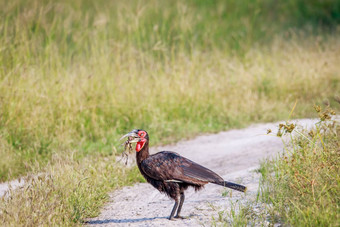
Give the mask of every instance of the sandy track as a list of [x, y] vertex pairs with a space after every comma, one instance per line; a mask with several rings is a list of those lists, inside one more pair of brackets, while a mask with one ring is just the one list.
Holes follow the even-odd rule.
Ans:
[[25, 180], [22, 179], [18, 180], [14, 180], [9, 182], [1, 183], [0, 184], [0, 197], [4, 196], [6, 193], [7, 192], [11, 190], [9, 189], [13, 189], [23, 186], [25, 182], [23, 181]]
[[[151, 149], [151, 154], [163, 150], [174, 151], [213, 170], [225, 179], [246, 185], [249, 188], [246, 194], [234, 191], [226, 197], [222, 197], [222, 193], [227, 190], [217, 185], [209, 184], [202, 190], [196, 193], [192, 190], [186, 191], [186, 199], [183, 206], [182, 215], [190, 217], [188, 219], [171, 221], [167, 219], [173, 206], [174, 202], [159, 192], [150, 185], [146, 183], [137, 184], [131, 187], [125, 187], [110, 194], [110, 201], [103, 209], [99, 216], [88, 221], [87, 225], [96, 226], [195, 226], [199, 225], [210, 226], [213, 217], [217, 219], [219, 211], [228, 211], [235, 202], [247, 203], [255, 198], [258, 190], [259, 180], [259, 175], [254, 170], [258, 168], [260, 161], [277, 154], [283, 150], [283, 145], [281, 139], [274, 136], [266, 135], [267, 128], [271, 128], [274, 132], [277, 127], [278, 123], [270, 123], [266, 124], [259, 124], [251, 126], [245, 129], [227, 131], [212, 135], [204, 135], [188, 141], [184, 141], [172, 146], [157, 147]], [[317, 120], [303, 119], [305, 120], [298, 120], [299, 124], [308, 127], [312, 126]]]

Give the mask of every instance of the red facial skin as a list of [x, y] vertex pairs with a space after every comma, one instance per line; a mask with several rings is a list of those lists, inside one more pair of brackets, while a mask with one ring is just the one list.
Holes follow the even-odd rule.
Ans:
[[139, 130], [138, 135], [141, 139], [138, 143], [137, 141], [136, 150], [136, 152], [139, 152], [143, 147], [146, 141], [146, 139], [144, 137], [146, 136], [146, 132], [144, 131], [140, 131]]

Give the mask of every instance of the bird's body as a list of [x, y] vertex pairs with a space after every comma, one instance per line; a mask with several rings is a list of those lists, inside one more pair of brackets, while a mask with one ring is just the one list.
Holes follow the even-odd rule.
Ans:
[[162, 151], [156, 154], [152, 155], [145, 159], [141, 161], [138, 157], [140, 152], [137, 153], [137, 163], [140, 171], [147, 181], [149, 183], [161, 192], [167, 194], [168, 196], [176, 201], [176, 200], [180, 199], [180, 195], [190, 186], [194, 187], [197, 190], [201, 189], [207, 182], [197, 179], [190, 177], [190, 172], [186, 172], [183, 170], [192, 165], [193, 162], [173, 152]]
[[173, 219], [174, 215], [177, 209], [177, 214], [174, 218], [181, 218], [180, 213], [184, 200], [184, 191], [189, 187], [193, 187], [197, 190], [203, 188], [205, 184], [212, 183], [227, 187], [244, 192], [246, 191], [246, 187], [226, 181], [216, 173], [174, 152], [164, 151], [151, 155], [149, 153], [149, 138], [147, 133], [142, 130], [134, 130], [125, 136], [134, 136], [135, 141], [131, 140], [133, 142], [137, 142], [136, 151], [136, 158], [138, 167], [141, 173], [147, 181], [149, 183], [154, 187], [171, 198], [175, 200], [175, 204], [171, 213], [169, 219]]

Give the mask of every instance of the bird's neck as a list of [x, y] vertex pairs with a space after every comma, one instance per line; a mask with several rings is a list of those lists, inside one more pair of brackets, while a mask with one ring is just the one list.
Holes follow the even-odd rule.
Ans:
[[148, 158], [149, 156], [149, 141], [146, 141], [142, 149], [138, 152], [136, 152], [136, 160], [138, 165], [144, 160]]

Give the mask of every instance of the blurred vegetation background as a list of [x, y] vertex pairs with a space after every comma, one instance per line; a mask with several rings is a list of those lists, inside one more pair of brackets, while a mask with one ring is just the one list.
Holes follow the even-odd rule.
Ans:
[[40, 171], [47, 164], [53, 165], [53, 155], [73, 154], [76, 160], [88, 155], [110, 156], [120, 152], [118, 137], [134, 128], [143, 128], [149, 132], [152, 144], [172, 142], [188, 135], [192, 136], [204, 132], [214, 132], [235, 127], [242, 127], [253, 122], [273, 121], [286, 118], [297, 100], [298, 102], [294, 117], [309, 117], [313, 103], [327, 102], [332, 105], [340, 90], [340, 35], [340, 0], [253, 0], [205, 1], [201, 0], [175, 1], [141, 1], [39, 0], [0, 0], [0, 157], [0, 180], [4, 181], [34, 171]]

